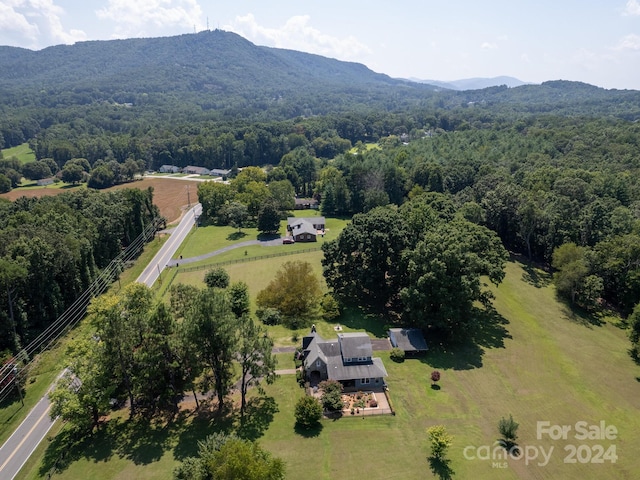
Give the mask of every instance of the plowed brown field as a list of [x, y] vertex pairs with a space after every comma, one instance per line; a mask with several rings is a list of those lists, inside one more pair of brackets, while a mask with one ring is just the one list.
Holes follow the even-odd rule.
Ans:
[[[143, 180], [131, 182], [113, 187], [110, 190], [129, 188], [147, 189], [149, 186], [154, 188], [153, 198], [161, 213], [167, 220], [170, 223], [178, 220], [190, 200], [191, 204], [197, 203], [197, 189], [198, 183], [193, 181], [165, 178], [144, 178]], [[24, 190], [19, 188], [0, 196], [13, 201], [17, 198], [24, 196], [31, 197], [40, 197], [48, 195], [56, 195], [72, 189], [47, 188], [43, 187], [39, 188]]]

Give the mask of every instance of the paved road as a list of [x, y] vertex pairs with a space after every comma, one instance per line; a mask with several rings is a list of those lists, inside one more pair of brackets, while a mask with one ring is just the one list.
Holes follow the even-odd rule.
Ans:
[[165, 243], [160, 250], [144, 270], [137, 280], [138, 283], [143, 283], [151, 287], [158, 278], [162, 270], [168, 265], [175, 253], [195, 224], [197, 216], [200, 216], [202, 212], [202, 207], [199, 203], [186, 212], [179, 224], [172, 232], [169, 239]]
[[36, 405], [21, 424], [0, 449], [0, 479], [6, 480], [10, 480], [14, 479], [38, 445], [45, 437], [55, 422], [50, 418], [49, 413], [51, 406], [47, 393]]

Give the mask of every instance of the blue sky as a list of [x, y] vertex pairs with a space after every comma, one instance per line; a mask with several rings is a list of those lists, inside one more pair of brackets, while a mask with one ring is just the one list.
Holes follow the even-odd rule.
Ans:
[[534, 83], [560, 79], [581, 81], [607, 88], [640, 89], [640, 0], [497, 0], [473, 1], [411, 0], [354, 2], [329, 0], [280, 0], [264, 1], [252, 0], [216, 1], [194, 0], [0, 0], [0, 45], [17, 46], [37, 50], [52, 45], [87, 40], [105, 40], [117, 38], [168, 36], [203, 30], [218, 28], [238, 33], [256, 44], [299, 50], [364, 64], [375, 71], [396, 77], [445, 80], [506, 75]]

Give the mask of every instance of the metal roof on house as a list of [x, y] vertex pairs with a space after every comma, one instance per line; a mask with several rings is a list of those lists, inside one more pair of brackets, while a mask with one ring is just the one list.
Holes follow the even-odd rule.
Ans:
[[370, 338], [366, 333], [360, 332], [353, 333], [343, 333], [338, 335], [338, 337], [343, 358], [372, 357], [372, 348]]
[[365, 364], [355, 364], [343, 365], [341, 357], [329, 357], [327, 365], [327, 374], [329, 379], [341, 381], [347, 380], [369, 378], [381, 378], [389, 376], [380, 358], [373, 358], [371, 363]]
[[312, 225], [326, 225], [325, 217], [321, 216], [316, 217], [287, 217], [287, 224], [290, 228], [302, 222], [306, 222]]
[[307, 222], [304, 221], [297, 224], [291, 226], [295, 228], [293, 231], [294, 236], [295, 235], [304, 234], [311, 234], [315, 236], [317, 235], [317, 229], [311, 224]]
[[392, 346], [399, 348], [406, 352], [416, 352], [429, 350], [427, 344], [421, 330], [414, 328], [407, 329], [405, 328], [393, 328], [389, 330], [389, 336]]

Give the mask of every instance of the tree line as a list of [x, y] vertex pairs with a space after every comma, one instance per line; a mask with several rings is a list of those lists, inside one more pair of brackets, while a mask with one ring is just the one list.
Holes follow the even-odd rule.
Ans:
[[640, 194], [637, 181], [639, 150], [637, 124], [621, 121], [586, 119], [580, 120], [544, 117], [513, 125], [496, 125], [491, 128], [438, 133], [403, 145], [385, 143], [381, 149], [341, 155], [319, 171], [314, 189], [325, 215], [347, 215], [369, 211], [378, 206], [393, 204], [399, 206], [426, 192], [439, 193], [441, 207], [496, 232], [508, 250], [521, 254], [532, 260], [552, 265], [554, 252], [567, 243], [578, 245], [584, 264], [570, 299], [586, 307], [594, 306], [592, 299], [603, 298], [627, 316], [640, 299], [640, 291], [634, 279], [638, 268], [634, 244], [638, 237]]
[[83, 190], [38, 198], [22, 197], [13, 202], [0, 201], [0, 288], [3, 300], [0, 304], [0, 350], [6, 358], [21, 349], [61, 315], [92, 282], [100, 270], [107, 266], [121, 251], [138, 237], [149, 223], [159, 215], [157, 207], [153, 203], [153, 190], [126, 189], [107, 193], [90, 190]]
[[[264, 330], [249, 317], [249, 298], [246, 285], [241, 282], [231, 285], [220, 275], [209, 283], [216, 286], [200, 288], [178, 284], [171, 288], [170, 302], [156, 301], [150, 289], [143, 284], [133, 283], [117, 293], [110, 293], [94, 299], [88, 310], [88, 319], [92, 328], [89, 334], [71, 342], [68, 352], [70, 363], [67, 372], [52, 394], [52, 418], [60, 415], [86, 434], [97, 428], [102, 417], [114, 407], [127, 405], [131, 417], [153, 418], [158, 415], [175, 415], [188, 391], [192, 394], [199, 409], [198, 394], [215, 395], [218, 413], [226, 412], [227, 399], [237, 381], [241, 395], [240, 420], [246, 413], [248, 388], [255, 385], [260, 392], [262, 382], [271, 383], [275, 378], [276, 359], [271, 352], [273, 343]], [[234, 365], [238, 365], [239, 381], [236, 376]]]

